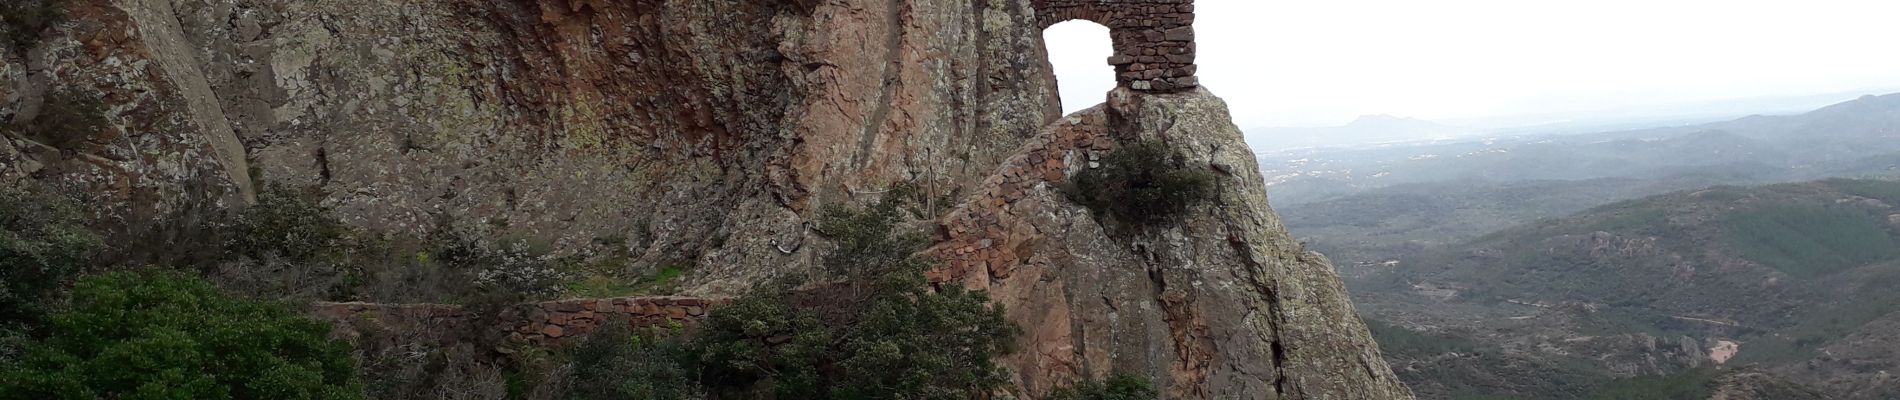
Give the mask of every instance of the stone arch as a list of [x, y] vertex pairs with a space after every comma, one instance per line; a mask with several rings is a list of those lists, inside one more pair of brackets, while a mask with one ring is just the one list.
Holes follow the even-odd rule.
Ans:
[[1191, 89], [1198, 86], [1195, 62], [1196, 48], [1192, 26], [1194, 19], [1192, 0], [1032, 0], [1040, 28], [1046, 29], [1058, 23], [1079, 19], [1091, 21], [1109, 27], [1115, 53], [1107, 62], [1115, 67], [1118, 86], [1140, 91], [1169, 92]]

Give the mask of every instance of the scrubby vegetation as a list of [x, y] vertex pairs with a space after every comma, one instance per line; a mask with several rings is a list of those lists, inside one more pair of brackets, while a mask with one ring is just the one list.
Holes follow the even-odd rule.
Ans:
[[1875, 262], [1900, 256], [1900, 240], [1884, 222], [1884, 215], [1873, 215], [1862, 209], [1847, 206], [1811, 204], [1769, 207], [1735, 215], [1728, 219], [1723, 234], [1729, 245], [1747, 259], [1797, 277], [1810, 278], [1834, 273]]
[[1660, 376], [1643, 376], [1616, 380], [1605, 385], [1589, 399], [1596, 400], [1706, 400], [1713, 394], [1715, 379], [1721, 374], [1718, 370], [1707, 368], [1697, 368]]
[[45, 30], [65, 20], [64, 6], [67, 0], [9, 0], [0, 4], [0, 41], [15, 50], [25, 50], [38, 42]]
[[347, 227], [313, 194], [282, 186], [272, 186], [260, 193], [258, 204], [249, 207], [237, 218], [235, 239], [227, 246], [228, 259], [213, 274], [222, 285], [244, 293], [265, 296], [337, 301], [485, 303], [501, 304], [550, 298], [561, 293], [568, 271], [578, 260], [555, 258], [523, 241], [492, 241], [445, 226], [429, 237], [416, 238], [366, 232]]
[[1210, 198], [1214, 189], [1214, 175], [1208, 171], [1185, 166], [1183, 161], [1174, 156], [1165, 143], [1158, 141], [1145, 141], [1124, 146], [1103, 157], [1100, 167], [1087, 169], [1073, 177], [1065, 186], [1064, 191], [1071, 200], [1088, 207], [1098, 215], [1111, 217], [1116, 221], [1141, 226], [1172, 220], [1187, 212], [1190, 206]]
[[70, 309], [51, 315], [45, 333], [17, 365], [0, 373], [0, 397], [26, 399], [147, 398], [230, 399], [350, 399], [362, 397], [347, 344], [327, 338], [329, 327], [294, 315], [278, 304], [230, 298], [197, 278], [176, 272], [108, 272], [81, 279], [73, 288]]
[[1075, 386], [1057, 389], [1045, 400], [1155, 400], [1160, 398], [1159, 391], [1153, 387], [1152, 383], [1146, 379], [1135, 375], [1115, 374], [1103, 381], [1084, 381]]
[[688, 367], [694, 362], [679, 332], [652, 331], [639, 336], [620, 321], [604, 326], [602, 330], [589, 337], [573, 351], [574, 363], [572, 384], [570, 395], [574, 400], [669, 399], [693, 399], [702, 397], [705, 390], [698, 385], [694, 371]]
[[[839, 399], [978, 399], [1009, 383], [994, 359], [1010, 351], [1019, 331], [985, 295], [956, 285], [934, 288], [923, 275], [935, 263], [916, 255], [929, 241], [905, 223], [917, 213], [892, 199], [861, 209], [826, 209], [816, 227], [832, 246], [822, 263], [826, 275], [809, 282], [772, 281], [710, 314], [697, 328], [638, 332], [610, 325], [571, 349], [553, 349], [507, 341], [497, 332], [434, 332], [453, 343], [416, 342], [394, 327], [368, 326], [348, 343], [329, 340], [326, 326], [297, 316], [276, 301], [461, 302], [480, 319], [519, 302], [550, 297], [567, 288], [645, 292], [672, 284], [689, 266], [662, 267], [638, 281], [575, 284], [566, 271], [607, 271], [611, 265], [554, 257], [522, 241], [489, 242], [450, 228], [423, 239], [367, 232], [344, 225], [316, 194], [280, 186], [268, 188], [232, 222], [231, 240], [217, 245], [226, 259], [188, 269], [103, 272], [84, 277], [63, 296], [55, 294], [85, 270], [101, 240], [84, 229], [76, 207], [52, 197], [10, 189], [0, 200], [0, 261], [7, 262], [4, 301], [9, 316], [42, 314], [49, 298], [68, 298], [62, 311], [11, 330], [11, 349], [34, 349], [0, 363], [0, 398], [110, 398], [152, 396], [169, 398], [410, 399], [451, 398], [615, 399], [784, 398]], [[1120, 379], [1077, 387], [1078, 399], [1145, 397], [1146, 384]]]
[[820, 230], [839, 247], [823, 263], [843, 282], [820, 285], [826, 293], [802, 295], [787, 292], [779, 285], [766, 286], [711, 315], [690, 347], [706, 388], [724, 396], [770, 396], [778, 398], [883, 399], [973, 399], [1008, 382], [992, 359], [1008, 352], [1019, 329], [1005, 319], [1001, 307], [988, 304], [988, 296], [953, 285], [932, 291], [922, 275], [931, 263], [914, 255], [926, 244], [919, 235], [900, 227], [902, 216], [895, 201], [885, 201], [860, 211], [836, 209], [827, 212]]
[[1479, 351], [1480, 346], [1467, 337], [1448, 334], [1437, 334], [1417, 331], [1370, 318], [1364, 320], [1371, 334], [1386, 355], [1408, 358], [1424, 358], [1452, 353], [1471, 354]]
[[82, 224], [84, 220], [74, 201], [38, 186], [24, 185], [16, 187], [0, 188], [0, 363], [16, 357], [30, 329], [42, 320], [52, 293], [78, 274], [88, 269], [90, 259], [103, 245], [102, 239]]

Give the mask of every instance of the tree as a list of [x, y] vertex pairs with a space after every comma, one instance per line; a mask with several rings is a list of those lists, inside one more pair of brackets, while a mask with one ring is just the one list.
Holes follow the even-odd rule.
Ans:
[[50, 315], [47, 331], [18, 364], [0, 372], [0, 398], [67, 399], [126, 398], [159, 399], [358, 399], [363, 391], [356, 380], [347, 343], [327, 338], [329, 326], [294, 315], [280, 304], [230, 298], [199, 279], [179, 272], [158, 271], [150, 272], [114, 272], [85, 277], [73, 286], [70, 310]]
[[574, 351], [574, 377], [571, 398], [578, 400], [683, 400], [703, 398], [703, 391], [693, 379], [692, 371], [683, 366], [686, 361], [682, 340], [677, 336], [668, 336], [656, 331], [645, 335], [635, 335], [626, 321], [612, 320], [586, 339]]
[[830, 273], [844, 279], [843, 285], [820, 285], [796, 296], [777, 287], [761, 289], [711, 313], [690, 347], [705, 386], [726, 398], [873, 399], [978, 399], [1007, 383], [1005, 372], [992, 359], [1009, 351], [1020, 331], [984, 293], [966, 290], [954, 285], [934, 291], [923, 275], [934, 263], [916, 255], [929, 243], [922, 236], [901, 226], [903, 214], [892, 199], [859, 210], [829, 209], [820, 224], [820, 231], [838, 247], [823, 260]]

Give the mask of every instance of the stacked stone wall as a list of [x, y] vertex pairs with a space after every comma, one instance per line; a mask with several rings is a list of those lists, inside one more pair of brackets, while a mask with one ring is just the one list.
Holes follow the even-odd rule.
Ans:
[[1107, 61], [1116, 68], [1118, 85], [1139, 91], [1156, 92], [1175, 92], [1198, 87], [1195, 35], [1192, 26], [1195, 18], [1193, 0], [1036, 0], [1035, 5], [1039, 24], [1045, 29], [1058, 23], [1077, 19], [1092, 21], [1110, 28], [1115, 54]]

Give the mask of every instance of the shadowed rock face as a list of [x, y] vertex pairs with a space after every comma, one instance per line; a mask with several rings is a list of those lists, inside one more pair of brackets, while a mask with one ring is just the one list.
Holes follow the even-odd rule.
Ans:
[[[536, 239], [563, 253], [630, 248], [635, 269], [675, 263], [695, 264], [684, 295], [729, 295], [771, 276], [808, 271], [824, 248], [808, 226], [819, 208], [871, 200], [892, 182], [911, 182], [926, 191], [926, 214], [940, 219], [938, 282], [987, 288], [1029, 332], [1012, 358], [1020, 393], [1032, 398], [1076, 377], [1125, 372], [1154, 376], [1172, 399], [1408, 399], [1384, 365], [1325, 260], [1293, 243], [1268, 207], [1255, 163], [1219, 100], [1199, 89], [1172, 94], [1113, 93], [1109, 105], [1061, 119], [1040, 38], [1043, 23], [1030, 0], [925, 1], [575, 0], [71, 0], [74, 19], [29, 53], [0, 53], [0, 119], [37, 107], [54, 89], [75, 89], [104, 97], [112, 127], [63, 150], [11, 136], [0, 141], [0, 180], [38, 179], [87, 193], [116, 236], [156, 247], [193, 245], [192, 229], [215, 230], [255, 191], [271, 183], [314, 189], [350, 224], [373, 230], [420, 233], [447, 226], [485, 226], [499, 236]], [[1219, 196], [1178, 225], [1141, 231], [1105, 227], [1052, 190], [1091, 157], [1137, 138], [1162, 138], [1191, 163], [1221, 172]], [[1191, 21], [1191, 7], [1154, 11], [1179, 26]], [[1156, 77], [1191, 78], [1191, 58], [1178, 63]], [[1150, 42], [1192, 47], [1189, 29]]]

